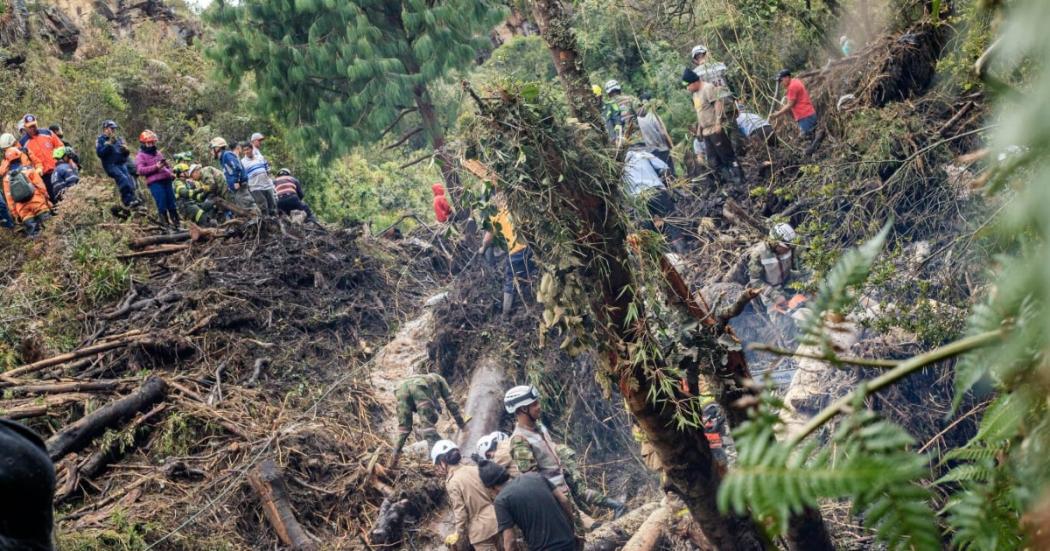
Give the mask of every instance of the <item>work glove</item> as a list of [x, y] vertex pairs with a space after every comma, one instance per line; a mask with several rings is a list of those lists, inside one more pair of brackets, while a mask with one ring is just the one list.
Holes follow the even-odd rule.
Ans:
[[459, 533], [452, 533], [447, 536], [444, 541], [445, 545], [450, 548], [454, 548], [459, 541]]
[[472, 416], [468, 414], [460, 419], [458, 425], [461, 430], [465, 428], [466, 424], [472, 419]]

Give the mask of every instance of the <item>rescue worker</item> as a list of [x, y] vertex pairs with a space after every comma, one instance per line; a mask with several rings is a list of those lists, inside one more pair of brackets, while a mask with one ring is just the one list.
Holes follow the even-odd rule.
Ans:
[[803, 82], [793, 77], [791, 70], [783, 69], [778, 73], [776, 78], [779, 84], [785, 91], [784, 104], [782, 108], [771, 115], [771, 119], [776, 119], [789, 113], [799, 126], [801, 137], [812, 139], [805, 152], [806, 156], [814, 152], [822, 137], [821, 133], [817, 131], [818, 116]]
[[662, 119], [656, 111], [651, 94], [646, 92], [640, 95], [640, 104], [637, 111], [637, 124], [641, 135], [649, 152], [662, 161], [669, 167], [669, 174], [673, 179], [676, 175], [673, 160], [671, 156], [671, 152], [674, 146], [673, 142]]
[[517, 549], [515, 527], [519, 528], [529, 551], [573, 551], [583, 548], [583, 540], [577, 537], [578, 530], [573, 526], [575, 513], [568, 497], [557, 491], [540, 473], [526, 473], [512, 479], [506, 469], [497, 463], [485, 460], [479, 463], [479, 477], [493, 497], [493, 504], [504, 550], [511, 551]]
[[703, 406], [702, 415], [704, 426], [704, 433], [713, 457], [719, 470], [720, 475], [725, 475], [728, 468], [729, 462], [726, 446], [731, 440], [727, 433], [727, 421], [721, 407], [712, 397], [710, 402]]
[[190, 177], [192, 171], [190, 166], [185, 163], [177, 163], [174, 168], [175, 179], [173, 183], [173, 190], [175, 195], [176, 207], [184, 219], [199, 225], [210, 225], [209, 211], [211, 210], [211, 204], [207, 201], [208, 193]]
[[274, 184], [269, 172], [270, 168], [269, 164], [266, 160], [251, 143], [245, 142], [240, 145], [243, 156], [240, 160], [246, 176], [250, 193], [258, 208], [264, 216], [277, 216], [276, 196], [274, 189]]
[[43, 223], [50, 217], [50, 212], [52, 207], [46, 187], [39, 173], [31, 166], [24, 164], [25, 156], [17, 147], [11, 147], [4, 151], [4, 160], [7, 164], [5, 173], [3, 177], [3, 190], [5, 200], [15, 221], [20, 222], [24, 225], [26, 237], [36, 236], [43, 227]]
[[55, 195], [53, 199], [56, 203], [61, 200], [66, 190], [78, 183], [80, 179], [78, 170], [76, 165], [71, 158], [70, 152], [66, 147], [61, 147], [54, 150], [53, 156], [56, 161], [55, 169], [52, 174], [53, 187]]
[[421, 421], [420, 434], [425, 440], [432, 444], [441, 439], [436, 427], [440, 410], [440, 400], [444, 401], [451, 415], [460, 429], [464, 428], [468, 419], [464, 419], [457, 403], [451, 398], [451, 391], [447, 382], [439, 373], [429, 373], [412, 376], [402, 381], [395, 391], [395, 398], [397, 402], [397, 415], [399, 426], [399, 433], [394, 448], [394, 452], [389, 464], [390, 468], [394, 468], [398, 464], [401, 452], [413, 428], [413, 416], [417, 414]]
[[771, 147], [775, 145], [775, 133], [773, 128], [769, 121], [757, 114], [748, 110], [745, 104], [741, 101], [737, 101], [735, 105], [737, 110], [737, 116], [735, 121], [738, 129], [745, 138], [752, 142], [762, 142]]
[[797, 234], [789, 224], [781, 223], [772, 228], [768, 237], [751, 247], [748, 252], [749, 256], [748, 265], [749, 287], [760, 287], [764, 289], [760, 297], [768, 309], [775, 307], [786, 299], [783, 294], [783, 286], [789, 279], [794, 266], [792, 242], [797, 238]]
[[707, 155], [704, 144], [698, 131], [700, 127], [700, 104], [699, 93], [703, 85], [701, 80], [692, 69], [687, 68], [683, 71], [682, 78], [682, 82], [687, 92], [691, 93], [691, 99], [697, 121], [696, 125], [689, 128], [689, 132], [693, 137], [693, 150], [696, 162], [700, 166], [705, 168], [708, 164]]
[[463, 464], [460, 448], [453, 442], [448, 440], [441, 440], [434, 444], [430, 453], [432, 461], [446, 477], [446, 488], [454, 519], [454, 531], [445, 538], [445, 546], [455, 550], [463, 539], [477, 551], [496, 551], [498, 533], [495, 512], [492, 505], [492, 497], [482, 483], [477, 466]]
[[250, 211], [257, 211], [257, 208], [248, 188], [248, 180], [238, 154], [240, 150], [238, 146], [231, 151], [227, 142], [223, 137], [217, 137], [212, 139], [209, 145], [214, 159], [218, 160], [223, 172], [227, 188], [228, 194], [235, 206]]
[[0, 419], [0, 480], [0, 495], [7, 496], [0, 501], [0, 549], [26, 551], [50, 551], [54, 549], [52, 540], [53, 522], [53, 503], [56, 485], [54, 467], [44, 442], [39, 435], [24, 425], [7, 419]]
[[490, 460], [494, 458], [498, 445], [509, 438], [509, 435], [501, 431], [495, 431], [480, 438], [476, 445], [476, 453], [478, 457]]
[[637, 127], [636, 114], [637, 98], [622, 93], [622, 87], [616, 79], [610, 79], [604, 85], [603, 116], [611, 142], [618, 147], [630, 139]]
[[694, 104], [697, 109], [698, 123], [697, 135], [703, 140], [708, 166], [722, 179], [739, 185], [743, 182], [744, 176], [743, 171], [737, 160], [733, 145], [724, 127], [725, 123], [725, 108], [722, 96], [723, 89], [713, 84], [701, 80], [696, 83], [700, 88], [694, 96]]
[[452, 209], [445, 195], [445, 188], [441, 182], [432, 185], [432, 192], [434, 197], [433, 202], [433, 208], [436, 220], [440, 223], [444, 223], [448, 221], [452, 213]]
[[555, 448], [556, 453], [561, 462], [564, 475], [574, 501], [578, 504], [583, 504], [592, 508], [600, 507], [612, 510], [614, 519], [618, 518], [626, 512], [625, 504], [617, 500], [613, 499], [598, 491], [587, 487], [585, 480], [580, 470], [575, 451], [567, 445], [557, 444]]
[[701, 80], [707, 83], [712, 84], [724, 90], [727, 95], [729, 94], [729, 84], [726, 78], [727, 67], [722, 63], [710, 61], [708, 58], [708, 49], [703, 45], [696, 45], [691, 50], [692, 71]]
[[61, 140], [69, 156], [69, 159], [78, 170], [82, 165], [79, 156], [71, 143], [65, 140], [63, 130], [59, 124], [51, 124], [48, 129]]
[[[0, 193], [0, 226], [10, 229], [15, 228], [15, 223], [11, 216], [11, 213], [3, 193]], [[3, 152], [15, 145], [17, 141], [13, 134], [5, 133], [0, 136], [0, 152]], [[8, 162], [0, 157], [0, 179], [6, 173]], [[27, 160], [25, 164], [29, 164]]]
[[636, 144], [630, 148], [625, 156], [623, 178], [628, 196], [634, 198], [645, 205], [647, 216], [643, 216], [642, 226], [649, 230], [662, 232], [675, 250], [681, 250], [684, 244], [680, 230], [665, 220], [675, 211], [675, 201], [664, 181], [669, 172], [669, 166], [645, 150], [644, 146]]
[[515, 290], [520, 288], [524, 297], [531, 292], [532, 275], [538, 272], [532, 258], [532, 253], [528, 244], [517, 236], [506, 202], [505, 197], [499, 192], [493, 197], [493, 202], [498, 210], [497, 214], [489, 220], [492, 228], [485, 231], [478, 254], [482, 256], [493, 243], [497, 230], [504, 239], [508, 253], [504, 276], [502, 304], [502, 316], [509, 316], [513, 309]]
[[36, 117], [31, 114], [26, 114], [22, 120], [25, 132], [20, 142], [23, 148], [27, 150], [31, 159], [41, 165], [41, 175], [50, 198], [55, 198], [51, 177], [56, 165], [53, 155], [54, 150], [64, 145], [59, 138], [46, 129], [39, 129]]
[[135, 207], [141, 205], [141, 201], [136, 196], [136, 184], [128, 169], [128, 161], [130, 153], [123, 139], [117, 136], [116, 132], [119, 127], [115, 121], [107, 120], [102, 123], [102, 134], [96, 139], [96, 153], [106, 174], [114, 180], [120, 194], [122, 203], [127, 207]]
[[277, 201], [276, 205], [280, 213], [287, 215], [296, 210], [302, 211], [306, 213], [308, 221], [316, 223], [316, 218], [308, 205], [303, 201], [304, 193], [300, 181], [292, 175], [290, 169], [283, 168], [278, 171], [278, 176], [274, 181], [274, 185]]
[[147, 185], [155, 201], [161, 225], [166, 226], [172, 230], [178, 230], [179, 222], [173, 186], [174, 173], [163, 153], [157, 147], [158, 136], [152, 131], [147, 129], [139, 135], [140, 149], [135, 158], [135, 163], [138, 174], [146, 178]]

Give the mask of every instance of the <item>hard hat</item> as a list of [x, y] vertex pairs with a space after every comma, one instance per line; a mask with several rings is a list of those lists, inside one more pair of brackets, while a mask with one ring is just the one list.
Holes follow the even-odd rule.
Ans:
[[107, 128], [111, 128], [115, 129], [119, 127], [115, 121], [113, 120], [105, 120], [101, 125], [103, 129]]
[[16, 141], [16, 139], [14, 135], [10, 133], [3, 133], [0, 137], [0, 149], [6, 149], [14, 145]]
[[250, 136], [249, 141], [249, 142], [253, 142], [257, 140], [261, 140], [265, 139], [265, 137], [262, 133], [256, 132]]
[[605, 94], [609, 94], [615, 91], [618, 92], [622, 90], [620, 83], [616, 79], [611, 79], [606, 82], [604, 86], [604, 90]]
[[708, 51], [705, 45], [697, 45], [692, 48], [691, 53], [691, 58], [695, 58], [700, 55], [706, 55]]
[[601, 86], [600, 86], [596, 84], [592, 86], [592, 92], [595, 96], [599, 97], [603, 95], [603, 90]]
[[20, 150], [16, 147], [10, 147], [5, 150], [4, 155], [5, 160], [9, 161], [13, 161], [19, 159], [22, 154]]
[[199, 170], [203, 167], [199, 164], [191, 164], [188, 169], [187, 172], [190, 174], [192, 174], [198, 170]]
[[286, 168], [282, 168], [278, 171], [278, 175], [281, 176], [291, 175], [291, 173], [290, 169]]
[[495, 431], [484, 436], [479, 439], [476, 445], [476, 450], [477, 454], [483, 457], [489, 452], [493, 451], [499, 443], [510, 437], [506, 433], [499, 431]]
[[228, 147], [228, 144], [224, 138], [220, 137], [215, 137], [210, 142], [210, 148], [214, 149], [219, 148]]
[[53, 159], [59, 160], [63, 158], [66, 154], [66, 147], [60, 147], [53, 150], [52, 155]]
[[777, 240], [787, 242], [794, 241], [797, 237], [797, 235], [793, 228], [787, 223], [780, 223], [773, 227], [770, 232], [770, 237]]
[[431, 459], [434, 464], [438, 463], [439, 458], [450, 451], [458, 448], [458, 446], [453, 442], [449, 440], [440, 440], [433, 445], [430, 454]]
[[139, 142], [145, 144], [156, 143], [158, 139], [156, 134], [151, 130], [147, 129], [142, 132], [139, 136]]
[[507, 413], [513, 414], [521, 407], [537, 402], [539, 398], [539, 394], [536, 388], [531, 385], [520, 385], [512, 388], [506, 392], [504, 399], [504, 403]]
[[17, 129], [19, 132], [23, 132], [25, 127], [25, 124], [23, 120], [19, 120], [17, 124]]
[[23, 124], [27, 127], [36, 127], [38, 123], [36, 117], [31, 114], [26, 114], [22, 120]]
[[174, 173], [184, 173], [189, 171], [190, 167], [187, 163], [180, 162], [173, 167]]

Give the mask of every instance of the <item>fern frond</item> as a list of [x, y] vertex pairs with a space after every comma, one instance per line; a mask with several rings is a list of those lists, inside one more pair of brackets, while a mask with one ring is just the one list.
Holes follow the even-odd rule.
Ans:
[[936, 484], [943, 484], [951, 482], [986, 482], [991, 480], [994, 476], [994, 468], [983, 464], [973, 463], [967, 463], [951, 469], [948, 473], [936, 481]]
[[952, 546], [962, 551], [1010, 551], [1021, 548], [1022, 538], [1019, 531], [1020, 513], [1013, 502], [995, 497], [1003, 495], [1002, 489], [990, 486], [974, 487], [965, 492], [961, 492], [958, 497], [950, 501], [944, 510], [952, 531]]

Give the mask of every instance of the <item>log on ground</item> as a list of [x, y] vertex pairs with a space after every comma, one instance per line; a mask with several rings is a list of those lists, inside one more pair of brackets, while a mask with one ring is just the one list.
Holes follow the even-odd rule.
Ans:
[[284, 481], [278, 468], [272, 459], [266, 459], [261, 462], [258, 467], [251, 472], [248, 477], [250, 483], [259, 496], [263, 509], [264, 514], [274, 529], [282, 543], [296, 550], [306, 550], [315, 548], [314, 541], [297, 520], [293, 509], [284, 486]]

